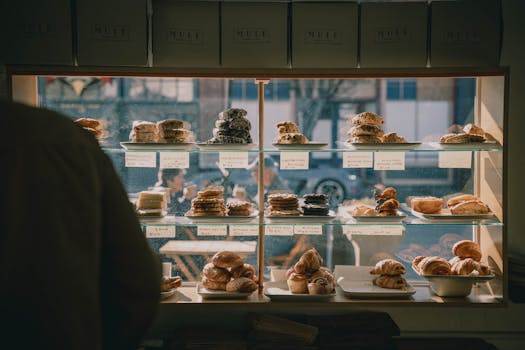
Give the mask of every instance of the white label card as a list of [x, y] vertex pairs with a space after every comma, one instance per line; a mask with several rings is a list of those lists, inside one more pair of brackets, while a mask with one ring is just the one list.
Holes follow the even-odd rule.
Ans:
[[159, 152], [159, 168], [189, 168], [189, 152]]
[[460, 151], [456, 152], [439, 152], [439, 168], [471, 168], [472, 155], [472, 151]]
[[289, 225], [270, 225], [265, 227], [265, 235], [286, 236], [293, 236], [293, 226]]
[[156, 168], [156, 152], [125, 152], [125, 167], [147, 167]]
[[146, 226], [146, 238], [173, 238], [177, 235], [176, 234], [175, 226]]
[[220, 165], [224, 168], [248, 168], [248, 152], [219, 152], [219, 161]]
[[227, 236], [227, 226], [225, 225], [207, 225], [203, 226], [198, 226], [197, 229], [197, 235], [200, 236]]
[[343, 168], [373, 168], [373, 152], [343, 152]]
[[280, 152], [280, 169], [285, 170], [309, 169], [309, 152]]
[[295, 225], [294, 228], [294, 234], [311, 235], [322, 235], [322, 225]]
[[369, 225], [345, 225], [342, 229], [344, 234], [351, 240], [351, 236], [398, 236], [403, 235], [404, 229], [403, 225], [381, 226]]
[[374, 170], [405, 170], [405, 152], [376, 152], [374, 156]]
[[230, 225], [229, 228], [229, 235], [232, 236], [258, 236], [259, 232], [259, 226], [257, 225]]

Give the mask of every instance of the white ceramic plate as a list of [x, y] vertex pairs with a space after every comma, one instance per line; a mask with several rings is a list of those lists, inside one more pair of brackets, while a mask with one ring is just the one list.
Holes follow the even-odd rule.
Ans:
[[430, 220], [459, 220], [457, 221], [466, 220], [479, 220], [494, 219], [494, 213], [490, 212], [486, 214], [480, 214], [458, 215], [452, 215], [448, 209], [442, 209], [441, 213], [431, 214], [426, 214], [416, 211], [412, 209], [411, 211], [413, 215], [419, 218]]
[[379, 287], [373, 284], [371, 280], [356, 280], [340, 279], [338, 284], [344, 292], [345, 296], [353, 298], [407, 298], [416, 293], [416, 289], [408, 284], [404, 289], [392, 289]]
[[270, 216], [266, 215], [265, 218], [269, 221], [275, 223], [291, 223], [295, 222], [300, 223], [326, 223], [330, 222], [336, 218], [335, 211], [330, 210], [327, 216], [308, 215], [290, 216]]
[[446, 143], [432, 142], [428, 144], [435, 149], [452, 150], [465, 150], [492, 149], [496, 149], [501, 148], [501, 145], [494, 141], [484, 141], [486, 142], [468, 143]]
[[249, 150], [253, 149], [257, 147], [257, 144], [252, 143], [242, 144], [228, 143], [230, 144], [211, 144], [200, 142], [202, 143], [196, 143], [196, 145], [199, 149], [204, 150], [214, 150], [218, 151], [223, 150]]
[[166, 299], [170, 297], [176, 293], [176, 288], [172, 288], [174, 289], [171, 289], [165, 292], [160, 292], [161, 298], [162, 299]]
[[266, 282], [264, 289], [264, 294], [268, 297], [273, 301], [288, 301], [301, 302], [320, 301], [324, 301], [333, 298], [336, 294], [335, 292], [330, 294], [293, 294], [288, 288], [286, 281], [279, 281], [277, 282]]
[[327, 143], [309, 142], [311, 143], [301, 144], [285, 144], [273, 143], [272, 145], [276, 148], [280, 150], [318, 150], [326, 148], [328, 145]]
[[125, 142], [121, 142], [120, 145], [126, 150], [189, 150], [193, 148], [195, 144], [194, 142], [182, 143], [143, 143]]
[[237, 292], [232, 292], [213, 290], [208, 289], [203, 287], [199, 282], [196, 287], [197, 288], [197, 292], [202, 298], [207, 300], [220, 299], [242, 299], [246, 298], [254, 292], [243, 292], [245, 293]]
[[258, 211], [254, 211], [251, 216], [184, 216], [189, 219], [194, 223], [211, 223], [222, 222], [227, 223], [248, 222], [258, 217]]
[[398, 210], [396, 216], [359, 216], [349, 215], [357, 222], [373, 222], [384, 223], [397, 222], [401, 222], [406, 216], [404, 213]]
[[395, 143], [353, 143], [345, 142], [344, 145], [349, 148], [368, 150], [410, 150], [415, 148], [422, 144], [419, 142]]

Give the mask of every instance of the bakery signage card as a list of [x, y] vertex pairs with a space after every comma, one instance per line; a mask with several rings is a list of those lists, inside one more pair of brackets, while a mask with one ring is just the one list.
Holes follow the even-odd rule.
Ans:
[[439, 155], [438, 164], [439, 168], [471, 168], [472, 158], [472, 151], [459, 151], [457, 152], [440, 152]]
[[265, 227], [265, 235], [284, 236], [293, 236], [293, 226], [289, 225], [270, 225]]
[[173, 238], [177, 235], [176, 234], [175, 226], [146, 226], [146, 238]]
[[401, 236], [404, 231], [404, 227], [401, 225], [391, 225], [387, 226], [373, 225], [345, 225], [342, 229], [343, 233], [350, 239], [354, 236]]
[[309, 235], [322, 235], [322, 225], [295, 225], [294, 228], [294, 234]]
[[405, 170], [405, 152], [376, 152], [374, 156], [374, 170]]
[[248, 152], [219, 152], [219, 162], [222, 168], [248, 168]]
[[227, 225], [206, 225], [202, 226], [202, 225], [197, 227], [197, 235], [200, 236], [227, 236]]
[[229, 235], [232, 236], [258, 236], [259, 232], [259, 226], [257, 225], [230, 225], [229, 228]]
[[125, 152], [125, 167], [147, 167], [156, 168], [156, 152]]
[[159, 167], [164, 169], [165, 168], [189, 168], [189, 152], [159, 152]]
[[280, 152], [280, 169], [285, 170], [294, 170], [309, 169], [309, 152]]
[[343, 168], [373, 168], [373, 152], [343, 152]]

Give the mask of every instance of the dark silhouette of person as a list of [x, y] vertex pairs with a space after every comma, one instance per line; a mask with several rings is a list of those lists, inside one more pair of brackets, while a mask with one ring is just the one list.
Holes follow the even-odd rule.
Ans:
[[160, 297], [160, 262], [148, 246], [127, 195], [109, 159], [101, 149], [93, 136], [66, 117], [51, 111], [0, 101], [0, 118], [7, 131], [0, 139], [0, 180], [3, 185], [0, 209], [0, 315], [0, 347], [6, 349], [135, 349], [153, 321]]
[[158, 175], [158, 182], [156, 183], [154, 188], [165, 188], [169, 189], [170, 198], [170, 202], [168, 205], [168, 213], [177, 216], [184, 216], [187, 211], [191, 208], [191, 199], [195, 197], [197, 193], [196, 185], [192, 184], [185, 186], [184, 182], [185, 170], [177, 168], [160, 168]]

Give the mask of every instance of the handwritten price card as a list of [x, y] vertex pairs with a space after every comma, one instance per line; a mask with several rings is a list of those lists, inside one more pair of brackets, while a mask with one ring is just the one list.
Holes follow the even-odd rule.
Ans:
[[219, 162], [223, 168], [248, 168], [248, 152], [219, 152]]
[[147, 167], [156, 168], [156, 152], [125, 152], [125, 167]]
[[373, 168], [373, 152], [343, 152], [343, 168]]
[[460, 151], [456, 152], [440, 152], [439, 155], [438, 164], [439, 168], [471, 168], [472, 154], [470, 151]]
[[405, 170], [405, 152], [376, 152], [374, 156], [374, 170]]
[[146, 226], [146, 237], [149, 238], [173, 238], [177, 235], [176, 234], [175, 226]]
[[189, 168], [189, 152], [159, 152], [159, 158], [160, 168]]
[[207, 225], [203, 226], [198, 226], [197, 229], [197, 235], [200, 236], [227, 236], [227, 226], [225, 225]]
[[284, 236], [292, 236], [293, 234], [293, 227], [289, 225], [271, 225], [265, 227], [265, 235]]
[[281, 152], [280, 157], [280, 169], [285, 170], [290, 170], [309, 169], [309, 152]]
[[229, 235], [232, 236], [258, 236], [259, 232], [259, 226], [255, 225], [230, 225], [229, 230]]

